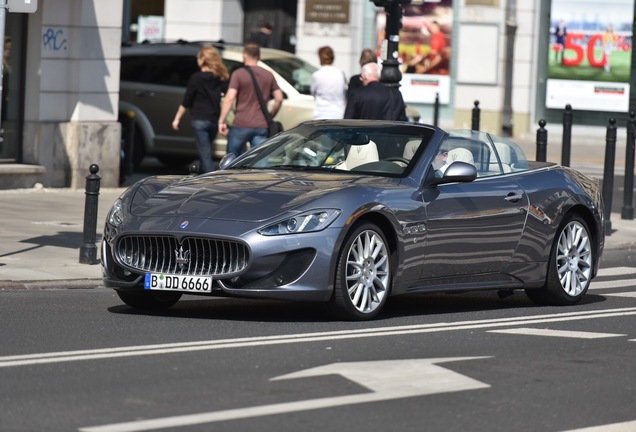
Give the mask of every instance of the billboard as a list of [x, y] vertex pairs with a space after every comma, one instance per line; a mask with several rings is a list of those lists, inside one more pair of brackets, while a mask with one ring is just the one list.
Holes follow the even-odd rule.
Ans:
[[550, 30], [550, 39], [548, 53], [548, 77], [546, 89], [546, 108], [562, 109], [569, 103], [574, 109], [596, 111], [627, 112], [629, 108], [633, 14], [634, 0], [606, 0], [602, 2], [595, 0], [552, 0]]
[[[449, 104], [450, 94], [450, 69], [453, 19], [452, 0], [432, 0], [428, 1], [413, 1], [411, 5], [404, 5], [402, 23], [399, 36], [399, 56], [400, 68], [403, 75], [400, 88], [405, 102], [420, 103], [434, 103], [437, 93], [441, 103]], [[385, 38], [386, 16], [383, 10], [376, 12], [377, 47], [378, 57], [384, 58], [382, 49]]]

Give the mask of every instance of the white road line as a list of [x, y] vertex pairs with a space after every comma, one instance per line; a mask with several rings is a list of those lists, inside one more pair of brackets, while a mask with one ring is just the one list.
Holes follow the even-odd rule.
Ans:
[[636, 291], [631, 291], [633, 292], [612, 293], [603, 294], [606, 296], [610, 296], [628, 298], [636, 298]]
[[491, 333], [501, 333], [523, 335], [537, 336], [560, 337], [570, 338], [591, 339], [605, 338], [626, 336], [628, 335], [622, 334], [601, 333], [595, 332], [590, 332], [570, 331], [546, 329], [528, 328], [514, 328], [516, 329], [493, 330], [487, 331]]
[[492, 319], [451, 323], [439, 323], [420, 325], [386, 327], [336, 331], [232, 339], [138, 346], [33, 354], [0, 357], [0, 367], [10, 367], [52, 363], [162, 354], [221, 349], [266, 346], [282, 344], [315, 342], [319, 341], [336, 340], [428, 333], [474, 329], [518, 326], [571, 321], [636, 315], [636, 307], [615, 309], [573, 312], [498, 319]]
[[566, 431], [564, 432], [631, 432], [636, 431], [636, 421], [630, 421], [628, 422], [609, 424], [597, 426], [578, 429]]
[[624, 280], [608, 281], [604, 281], [600, 282], [592, 281], [590, 285], [590, 290], [607, 289], [615, 288], [634, 287], [636, 288], [636, 279], [632, 280]]
[[312, 399], [194, 414], [190, 414], [80, 428], [80, 432], [136, 432], [198, 425], [208, 423], [328, 408], [341, 406], [415, 397], [445, 393], [489, 388], [490, 385], [457, 373], [437, 364], [452, 361], [460, 361], [487, 358], [486, 356], [458, 358], [418, 359], [360, 362], [340, 362], [303, 370], [272, 378], [270, 380], [292, 379], [330, 375], [338, 375], [367, 389], [369, 392], [349, 395]]
[[615, 276], [632, 274], [636, 276], [636, 267], [612, 267], [608, 268], [603, 268], [599, 269], [598, 276]]

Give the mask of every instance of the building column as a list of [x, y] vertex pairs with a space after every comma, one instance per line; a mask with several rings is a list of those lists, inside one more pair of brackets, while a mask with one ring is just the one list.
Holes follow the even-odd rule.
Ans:
[[27, 49], [25, 120], [23, 148], [23, 163], [45, 166], [46, 171], [39, 180], [44, 186], [82, 188], [90, 165], [96, 162], [100, 167], [99, 173], [104, 187], [115, 187], [119, 185], [120, 127], [118, 116], [120, 53], [123, 0], [102, 1], [98, 0], [42, 0], [37, 11], [29, 17], [29, 31]]

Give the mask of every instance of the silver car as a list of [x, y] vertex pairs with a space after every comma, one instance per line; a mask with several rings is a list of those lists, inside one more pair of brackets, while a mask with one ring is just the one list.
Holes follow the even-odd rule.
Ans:
[[512, 141], [477, 131], [457, 131], [450, 133], [429, 125], [393, 121], [310, 121], [277, 135], [239, 158], [228, 154], [221, 162], [222, 170], [202, 175], [150, 177], [133, 185], [115, 202], [107, 218], [102, 245], [102, 261], [105, 285], [114, 288], [125, 303], [136, 308], [162, 308], [174, 305], [183, 294], [230, 296], [303, 301], [328, 302], [344, 319], [361, 320], [378, 316], [390, 296], [419, 292], [460, 292], [474, 290], [525, 290], [530, 299], [541, 304], [572, 304], [581, 300], [597, 272], [604, 245], [604, 221], [599, 182], [569, 168], [550, 163], [528, 161], [520, 147]]

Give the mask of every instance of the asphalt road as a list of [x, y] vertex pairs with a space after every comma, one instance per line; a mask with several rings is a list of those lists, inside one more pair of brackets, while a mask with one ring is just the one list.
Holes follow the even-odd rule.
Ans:
[[381, 319], [368, 323], [334, 321], [325, 308], [312, 304], [227, 299], [185, 298], [167, 312], [156, 314], [141, 313], [124, 306], [110, 289], [0, 290], [0, 431], [119, 431], [146, 430], [197, 431], [507, 431], [567, 431], [620, 423], [620, 431], [636, 431], [636, 374], [632, 373], [636, 349], [636, 269], [630, 251], [617, 251], [604, 262], [606, 266], [582, 304], [567, 308], [533, 306], [522, 292], [501, 300], [495, 292], [442, 295], [412, 295], [389, 299]]

